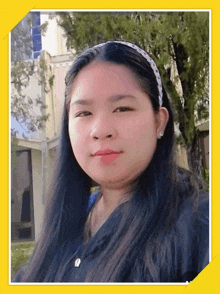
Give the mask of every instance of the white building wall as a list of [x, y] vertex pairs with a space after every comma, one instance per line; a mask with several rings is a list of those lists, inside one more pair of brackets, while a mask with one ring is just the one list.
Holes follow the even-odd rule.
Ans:
[[32, 159], [32, 166], [33, 186], [33, 193], [34, 211], [35, 231], [35, 241], [39, 240], [42, 225], [44, 210], [43, 198], [42, 191], [42, 182], [41, 161], [41, 151], [33, 149], [32, 149], [31, 153]]
[[39, 239], [42, 228], [44, 216], [44, 213], [51, 182], [53, 179], [54, 168], [55, 149], [50, 149], [47, 154], [47, 172], [45, 182], [46, 180], [46, 189], [44, 192], [42, 188], [43, 184], [42, 167], [42, 154], [41, 150], [32, 149], [31, 151], [32, 159], [32, 165], [33, 187], [33, 193], [34, 211], [35, 233], [35, 240], [38, 241]]
[[60, 130], [60, 128], [63, 110], [64, 103], [65, 97], [65, 76], [68, 70], [71, 63], [58, 64], [54, 63], [53, 65], [55, 77], [55, 95], [56, 115], [56, 123], [58, 127], [58, 133]]
[[57, 23], [57, 15], [55, 18], [51, 19], [50, 20], [48, 12], [41, 12], [41, 24], [43, 24], [48, 21], [48, 27], [46, 32], [44, 36], [42, 36], [42, 50], [46, 50], [51, 56], [55, 56], [65, 54], [69, 53], [68, 52], [66, 46], [66, 39], [64, 36], [64, 31]]

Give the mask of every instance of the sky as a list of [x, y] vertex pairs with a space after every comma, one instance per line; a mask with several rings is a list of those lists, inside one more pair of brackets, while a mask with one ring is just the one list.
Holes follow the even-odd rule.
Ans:
[[24, 125], [26, 124], [22, 124], [17, 121], [17, 120], [12, 117], [11, 118], [11, 129], [13, 129], [17, 131], [17, 136], [19, 137], [23, 137], [23, 133], [24, 135], [24, 136], [29, 138], [33, 138], [37, 137], [37, 132], [29, 132], [27, 128], [28, 127]]

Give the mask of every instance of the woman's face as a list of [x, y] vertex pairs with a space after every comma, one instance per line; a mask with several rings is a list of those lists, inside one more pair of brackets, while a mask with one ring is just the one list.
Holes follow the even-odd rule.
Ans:
[[166, 121], [168, 116], [165, 108], [160, 108], [159, 112], [155, 114], [149, 97], [140, 87], [136, 79], [130, 70], [124, 66], [105, 62], [93, 62], [81, 70], [73, 82], [69, 114], [69, 134], [73, 151], [77, 161], [83, 170], [96, 182], [103, 186], [116, 189], [128, 187], [132, 182], [149, 164], [154, 153], [159, 136], [159, 132], [164, 130]]

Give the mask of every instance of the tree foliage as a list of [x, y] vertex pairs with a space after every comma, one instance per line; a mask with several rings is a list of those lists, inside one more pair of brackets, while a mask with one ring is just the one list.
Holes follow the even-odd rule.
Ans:
[[[33, 132], [39, 129], [43, 129], [50, 115], [41, 111], [47, 107], [43, 102], [40, 94], [37, 99], [33, 99], [33, 97], [25, 94], [25, 91], [30, 84], [32, 78], [38, 79], [38, 84], [43, 86], [46, 93], [49, 90], [45, 88], [46, 83], [45, 78], [45, 73], [47, 69], [44, 60], [40, 59], [39, 61], [31, 59], [31, 55], [33, 44], [31, 33], [31, 28], [34, 21], [34, 13], [30, 13], [11, 31], [11, 103], [11, 116], [17, 120], [21, 125], [26, 125], [28, 132]], [[39, 106], [41, 113], [37, 115], [34, 111], [34, 107]], [[13, 137], [17, 133], [13, 132]], [[46, 28], [43, 25], [43, 30]]]
[[160, 70], [165, 88], [171, 100], [177, 124], [181, 133], [182, 141], [188, 152], [188, 160], [190, 168], [195, 171], [200, 173], [200, 160], [198, 144], [198, 130], [197, 125], [199, 121], [208, 118], [209, 90], [209, 12], [103, 12], [76, 12], [69, 13], [59, 12], [59, 25], [64, 29], [67, 40], [66, 46], [70, 49], [74, 49], [79, 52], [88, 47], [98, 43], [110, 40], [121, 40], [133, 42], [149, 52], [156, 62]]

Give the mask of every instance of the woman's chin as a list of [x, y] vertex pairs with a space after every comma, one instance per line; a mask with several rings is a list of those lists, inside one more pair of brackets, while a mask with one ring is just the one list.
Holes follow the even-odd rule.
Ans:
[[118, 177], [114, 177], [110, 176], [112, 177], [100, 178], [94, 179], [96, 183], [98, 183], [101, 187], [111, 189], [124, 189], [130, 186], [132, 181], [130, 180], [125, 176]]

